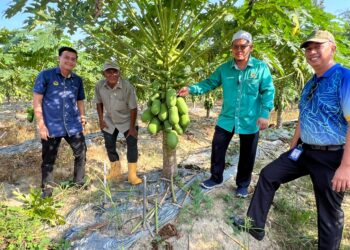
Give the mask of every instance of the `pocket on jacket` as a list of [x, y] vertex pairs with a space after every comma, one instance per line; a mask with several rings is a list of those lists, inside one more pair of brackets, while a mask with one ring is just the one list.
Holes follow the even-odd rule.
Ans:
[[246, 91], [247, 95], [256, 96], [258, 95], [259, 91], [259, 80], [255, 79], [248, 79], [246, 82]]

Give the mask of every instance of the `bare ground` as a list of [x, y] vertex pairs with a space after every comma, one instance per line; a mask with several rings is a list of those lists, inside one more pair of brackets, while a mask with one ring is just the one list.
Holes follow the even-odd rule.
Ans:
[[[230, 224], [229, 217], [233, 212], [243, 215], [248, 207], [250, 199], [243, 200], [235, 198], [233, 194], [235, 189], [234, 180], [230, 179], [223, 187], [214, 190], [207, 195], [214, 201], [211, 209], [205, 211], [205, 215], [185, 220], [177, 219], [171, 222], [177, 230], [177, 235], [166, 240], [168, 247], [164, 245], [158, 245], [159, 249], [265, 249], [308, 249], [300, 246], [293, 248], [285, 248], [276, 234], [283, 234], [283, 226], [277, 224], [272, 215], [267, 226], [267, 234], [263, 241], [259, 242], [246, 233], [240, 233], [234, 230]], [[0, 156], [0, 201], [9, 204], [19, 204], [11, 193], [15, 188], [27, 193], [30, 187], [39, 188], [40, 180], [40, 148], [26, 152]], [[211, 118], [205, 118], [205, 110], [201, 108], [192, 108], [190, 113], [192, 121], [186, 134], [181, 137], [177, 153], [178, 164], [189, 158], [193, 152], [197, 152], [204, 148], [210, 148], [216, 119], [220, 107], [216, 107], [212, 113]], [[0, 115], [0, 148], [4, 148], [14, 144], [29, 140], [34, 138], [34, 126], [26, 121], [22, 106], [14, 106], [18, 110], [7, 113], [3, 109]], [[139, 124], [141, 127], [139, 135], [139, 143], [140, 159], [138, 164], [140, 174], [162, 168], [161, 135], [151, 136], [146, 133], [144, 124]], [[102, 176], [103, 166], [108, 160], [103, 145], [103, 141], [101, 137], [91, 140], [87, 155], [87, 174], [91, 177]], [[72, 177], [72, 154], [64, 142], [60, 148], [59, 155], [55, 169], [55, 181], [60, 182]], [[65, 205], [60, 212], [66, 216], [77, 203], [82, 204], [95, 197], [90, 194], [99, 187], [94, 182], [89, 193], [78, 197], [74, 192], [64, 194]], [[130, 249], [156, 249], [152, 243], [153, 239], [150, 235], [137, 241]], [[350, 249], [349, 244], [348, 224], [350, 213], [346, 213], [343, 243], [343, 249]], [[118, 144], [118, 150], [121, 156], [124, 174], [126, 174], [125, 144], [122, 139]], [[97, 131], [97, 123], [92, 111], [86, 133]], [[258, 163], [254, 172], [252, 188], [257, 181], [259, 169], [268, 163], [267, 159]], [[210, 159], [208, 155], [207, 163], [202, 163], [201, 168], [208, 170]], [[52, 230], [48, 230], [54, 239], [61, 234]], [[349, 205], [344, 201], [344, 210], [349, 211]], [[293, 113], [289, 118], [296, 118]], [[281, 153], [284, 148], [280, 148]]]

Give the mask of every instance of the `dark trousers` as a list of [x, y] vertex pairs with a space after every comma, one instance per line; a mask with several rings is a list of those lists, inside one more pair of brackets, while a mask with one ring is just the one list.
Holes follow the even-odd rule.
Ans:
[[313, 184], [314, 193], [316, 198], [318, 234], [318, 249], [331, 250], [339, 249], [340, 243], [342, 237], [343, 223], [343, 212], [341, 208], [341, 204], [344, 196], [344, 192], [336, 192], [332, 190], [331, 181], [336, 170], [340, 165], [343, 153], [343, 150], [333, 151], [314, 151], [304, 150], [297, 162], [288, 158], [290, 151], [283, 154], [277, 159], [262, 169], [257, 186], [250, 204], [247, 214], [252, 220], [253, 227], [264, 229], [268, 213], [274, 197], [275, 193], [281, 184], [286, 183], [302, 176], [309, 175]]
[[[240, 134], [240, 151], [238, 167], [236, 178], [236, 183], [238, 187], [248, 187], [250, 183], [251, 179], [252, 172], [255, 160], [257, 145], [258, 144], [259, 132], [253, 134]], [[225, 157], [228, 146], [234, 134], [234, 130], [231, 132], [226, 131], [218, 126], [216, 126], [212, 143], [211, 166], [211, 178], [215, 181], [219, 183], [223, 182], [223, 174], [225, 166]]]
[[[116, 150], [116, 145], [117, 137], [119, 132], [116, 128], [112, 134], [102, 131], [103, 133], [105, 143], [105, 147], [107, 151], [108, 157], [111, 163], [112, 162], [119, 161], [119, 156]], [[128, 132], [127, 130], [124, 134], [125, 138], [126, 137], [127, 149], [127, 157], [128, 163], [136, 163], [138, 159], [138, 153], [137, 140], [134, 136], [129, 136], [127, 137]], [[138, 127], [135, 128], [138, 130]]]
[[87, 150], [83, 133], [79, 133], [79, 134], [71, 136], [48, 138], [48, 140], [41, 140], [42, 146], [42, 163], [41, 167], [42, 171], [42, 188], [46, 188], [47, 184], [53, 183], [53, 170], [55, 161], [57, 157], [58, 149], [61, 141], [63, 137], [70, 146], [73, 152], [74, 158], [74, 176], [73, 181], [78, 184], [83, 183], [83, 179], [85, 174], [86, 154], [86, 150]]

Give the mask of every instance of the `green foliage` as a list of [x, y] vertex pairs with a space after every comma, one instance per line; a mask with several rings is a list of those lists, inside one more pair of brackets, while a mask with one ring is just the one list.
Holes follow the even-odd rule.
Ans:
[[[5, 100], [9, 101], [14, 100], [30, 100], [32, 97], [32, 88], [37, 74], [44, 69], [51, 68], [57, 66], [58, 48], [62, 46], [74, 46], [67, 36], [63, 36], [59, 31], [56, 25], [46, 25], [34, 30], [19, 30], [9, 31], [5, 29], [0, 30], [0, 65], [0, 102]], [[88, 53], [84, 51], [79, 51], [78, 64], [76, 68], [76, 72], [83, 77], [85, 90], [88, 102], [92, 99], [95, 84], [100, 77], [101, 68], [102, 63], [94, 58]]]
[[207, 110], [209, 110], [213, 108], [214, 106], [214, 101], [211, 95], [210, 94], [206, 95], [206, 97], [204, 103], [204, 108]]
[[44, 29], [34, 30], [33, 31], [19, 30], [9, 31], [5, 29], [0, 29], [0, 102], [5, 99], [8, 101], [13, 100], [29, 100], [32, 96], [32, 87], [37, 73], [45, 66], [52, 65], [58, 58], [53, 56], [53, 51], [57, 48], [59, 41], [55, 36], [51, 35], [54, 30], [54, 26], [49, 26]]
[[45, 250], [50, 248], [50, 240], [47, 236], [42, 230], [42, 224], [41, 220], [37, 215], [29, 216], [26, 210], [16, 207], [9, 207], [4, 205], [0, 205], [0, 249], [7, 249], [11, 250], [24, 249], [32, 249]]
[[307, 65], [302, 50], [298, 47], [315, 28], [327, 29], [333, 32], [338, 42], [339, 53], [338, 51], [336, 58], [340, 62], [346, 61], [343, 53], [349, 55], [349, 49], [344, 49], [343, 42], [349, 44], [348, 37], [344, 37], [344, 25], [340, 22], [334, 20], [334, 16], [326, 12], [311, 0], [298, 0], [294, 1], [280, 0], [272, 0], [250, 1], [246, 0], [243, 6], [239, 10], [240, 15], [236, 16], [240, 27], [249, 31], [253, 34], [254, 40], [254, 55], [266, 62], [269, 66], [272, 73], [276, 89], [275, 100], [275, 109], [283, 111], [287, 107], [296, 101], [304, 84], [313, 72], [310, 66]]
[[[191, 75], [195, 74], [192, 69], [201, 57], [211, 51], [209, 58], [216, 54], [211, 47], [211, 43], [206, 35], [217, 24], [223, 23], [228, 8], [232, 8], [234, 1], [220, 1], [215, 4], [209, 1], [195, 0], [175, 1], [152, 1], [126, 0], [110, 2], [106, 5], [101, 1], [80, 1], [72, 0], [63, 2], [56, 0], [48, 2], [41, 0], [25, 1], [28, 5], [24, 11], [30, 15], [27, 20], [28, 28], [36, 27], [45, 23], [52, 23], [62, 31], [67, 28], [69, 32], [75, 32], [79, 26], [88, 36], [82, 43], [88, 54], [98, 62], [106, 60], [117, 60], [121, 66], [123, 75], [131, 79], [139, 95], [139, 98], [142, 102], [147, 95], [160, 89], [165, 90], [172, 86], [185, 85], [184, 81]], [[5, 17], [11, 17], [25, 5], [17, 3], [11, 5], [5, 13]], [[52, 8], [52, 4], [57, 5], [57, 8]], [[216, 36], [221, 36], [219, 31]], [[221, 46], [217, 44], [215, 49]]]
[[316, 225], [316, 211], [304, 205], [304, 202], [296, 200], [296, 197], [292, 197], [288, 196], [279, 197], [275, 199], [274, 203], [274, 207], [275, 221], [278, 226], [284, 225], [279, 230], [280, 234], [277, 240], [287, 249], [292, 248], [297, 245], [302, 249], [312, 249], [316, 245], [317, 239], [317, 233], [313, 229]]
[[26, 111], [27, 115], [27, 121], [29, 122], [33, 122], [34, 118], [34, 111], [33, 107], [29, 107], [29, 109], [28, 107]]
[[47, 222], [52, 226], [61, 225], [65, 224], [64, 216], [57, 214], [57, 210], [60, 206], [61, 208], [61, 204], [57, 204], [52, 197], [47, 197], [43, 199], [41, 197], [41, 189], [30, 189], [29, 194], [24, 194], [19, 191], [14, 191], [14, 195], [16, 195], [17, 199], [23, 202], [24, 210], [29, 217], [37, 217], [46, 222]]
[[210, 196], [206, 195], [202, 192], [199, 183], [200, 182], [196, 182], [190, 186], [187, 191], [189, 191], [191, 195], [192, 200], [191, 204], [187, 205], [186, 204], [180, 212], [179, 219], [180, 222], [185, 222], [191, 224], [193, 223], [193, 219], [195, 219], [205, 215], [212, 207], [213, 205], [213, 200]]

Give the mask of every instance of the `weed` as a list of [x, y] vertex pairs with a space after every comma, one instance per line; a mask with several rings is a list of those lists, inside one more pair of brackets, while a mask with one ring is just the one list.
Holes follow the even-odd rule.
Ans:
[[288, 249], [295, 249], [294, 246], [298, 246], [298, 249], [314, 249], [317, 242], [317, 236], [314, 231], [314, 227], [316, 227], [316, 223], [315, 220], [316, 216], [316, 212], [310, 208], [303, 206], [302, 202], [297, 202], [297, 199], [292, 197], [283, 197], [275, 199], [274, 206], [275, 223], [284, 230], [279, 230], [279, 236], [277, 240], [283, 246]]
[[110, 216], [110, 219], [115, 222], [117, 228], [120, 229], [122, 228], [123, 222], [121, 215], [118, 209], [118, 205], [116, 203], [113, 199], [112, 195], [111, 188], [108, 182], [104, 183], [104, 181], [97, 175], [94, 176], [98, 179], [98, 180], [100, 184], [100, 189], [104, 194], [104, 201], [102, 202], [107, 202], [107, 200], [108, 200], [113, 208], [113, 212]]
[[50, 240], [42, 230], [41, 232], [42, 225], [41, 218], [36, 215], [28, 216], [27, 211], [21, 208], [17, 207], [8, 207], [4, 205], [0, 205], [0, 249], [41, 249], [39, 250], [49, 249], [50, 244]]
[[188, 191], [191, 191], [192, 201], [192, 203], [188, 205], [185, 205], [181, 211], [179, 217], [179, 221], [185, 223], [185, 222], [192, 225], [193, 223], [193, 219], [199, 218], [200, 217], [206, 214], [207, 211], [212, 208], [213, 204], [213, 199], [202, 192], [198, 182], [196, 182], [190, 186]]
[[230, 155], [235, 155], [239, 154], [240, 146], [239, 141], [236, 141], [232, 140], [232, 141], [229, 145], [228, 149], [227, 150], [227, 154]]
[[29, 194], [23, 194], [18, 190], [14, 191], [14, 195], [23, 202], [24, 207], [24, 211], [26, 212], [29, 217], [33, 217], [37, 216], [42, 220], [49, 223], [52, 226], [65, 224], [64, 217], [57, 213], [57, 209], [63, 205], [55, 202], [52, 197], [47, 197], [44, 199], [41, 198], [41, 189], [35, 189], [31, 188]]
[[232, 203], [234, 199], [233, 194], [229, 193], [219, 193], [217, 196], [217, 198], [224, 200], [225, 202], [230, 204], [231, 203]]
[[[239, 242], [240, 246], [245, 250], [250, 249], [249, 245], [250, 241], [249, 236], [249, 230], [253, 228], [252, 225], [252, 219], [248, 217], [245, 217], [244, 220], [244, 225], [242, 225], [241, 229], [238, 228], [234, 226], [232, 227], [235, 234], [240, 234], [242, 231], [245, 232], [243, 240], [243, 242]], [[232, 222], [229, 223], [232, 225]]]
[[59, 250], [67, 250], [71, 247], [71, 243], [67, 240], [66, 239], [62, 239], [60, 240], [56, 243], [53, 244], [52, 249]]
[[7, 199], [6, 191], [3, 183], [0, 183], [0, 201], [6, 201]]

